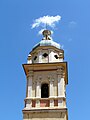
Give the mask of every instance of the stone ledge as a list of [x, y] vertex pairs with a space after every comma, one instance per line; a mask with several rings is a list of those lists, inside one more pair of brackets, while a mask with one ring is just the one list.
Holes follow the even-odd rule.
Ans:
[[38, 108], [36, 109], [24, 109], [21, 111], [25, 113], [30, 112], [28, 113], [37, 112], [41, 112], [39, 113], [44, 112], [66, 112], [67, 110], [67, 108], [50, 108], [44, 109], [46, 108], [42, 109]]
[[57, 99], [66, 99], [66, 97], [64, 96], [53, 96], [46, 98], [34, 97], [28, 97], [23, 100], [38, 100], [36, 99], [40, 100], [44, 100]]

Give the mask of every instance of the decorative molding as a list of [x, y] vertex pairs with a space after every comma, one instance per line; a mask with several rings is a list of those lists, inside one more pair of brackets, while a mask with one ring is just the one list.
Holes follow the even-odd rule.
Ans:
[[47, 77], [50, 82], [51, 79], [51, 75], [48, 75]]
[[61, 79], [63, 77], [65, 77], [65, 71], [64, 73], [65, 68], [62, 66], [58, 67], [56, 68], [58, 68], [57, 71], [57, 75], [60, 75]]
[[29, 69], [27, 76], [27, 80], [29, 77], [33, 77], [33, 71], [31, 71]]
[[49, 82], [54, 82], [55, 80], [55, 79], [52, 75], [48, 75], [48, 78]]
[[42, 76], [38, 76], [38, 81], [41, 82], [42, 80]]
[[36, 76], [36, 79], [34, 81], [36, 85], [37, 83], [38, 81], [40, 83], [42, 80], [42, 76]]

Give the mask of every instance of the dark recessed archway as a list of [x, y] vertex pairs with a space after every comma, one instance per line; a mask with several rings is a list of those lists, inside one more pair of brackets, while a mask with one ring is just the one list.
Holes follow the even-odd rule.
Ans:
[[47, 83], [43, 84], [42, 83], [41, 90], [41, 98], [48, 98], [49, 96], [49, 88]]

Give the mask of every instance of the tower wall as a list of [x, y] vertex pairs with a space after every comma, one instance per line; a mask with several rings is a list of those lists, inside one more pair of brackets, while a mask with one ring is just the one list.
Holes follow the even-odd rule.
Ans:
[[67, 62], [64, 62], [64, 51], [61, 49], [59, 49], [60, 45], [53, 41], [52, 41], [49, 35], [50, 35], [50, 31], [46, 30], [43, 33], [44, 37], [42, 41], [34, 47], [34, 49], [29, 53], [27, 64], [23, 64], [23, 66], [26, 76], [27, 80], [26, 91], [25, 106], [23, 110], [23, 120], [68, 120], [68, 117], [66, 103], [66, 85], [68, 84], [67, 67]]
[[26, 120], [68, 120], [67, 115], [67, 111], [57, 110], [59, 111], [56, 110], [52, 111], [54, 110], [49, 111], [48, 109], [48, 111], [44, 110], [40, 111], [34, 112], [36, 111], [29, 113], [24, 113], [23, 115], [23, 119]]

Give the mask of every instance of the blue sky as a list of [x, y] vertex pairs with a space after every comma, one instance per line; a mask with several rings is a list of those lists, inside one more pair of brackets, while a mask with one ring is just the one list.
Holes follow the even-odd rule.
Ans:
[[24, 106], [24, 101], [26, 90], [26, 79], [22, 66], [23, 63], [26, 63], [28, 54], [31, 50], [34, 45], [42, 39], [42, 37], [37, 34], [40, 29], [41, 28], [38, 28], [31, 30], [31, 25], [34, 19], [41, 17], [45, 15], [55, 16], [58, 15], [62, 16], [62, 20], [56, 26], [56, 30], [55, 28], [54, 33], [52, 36], [54, 40], [62, 45], [65, 51], [65, 59], [68, 63], [68, 75], [67, 98], [67, 103], [69, 120], [85, 120], [90, 118], [89, 116], [90, 112], [90, 76], [90, 52], [90, 13], [89, 15], [90, 7], [90, 0], [44, 0], [46, 1], [40, 0], [0, 0], [0, 120], [13, 120], [22, 120], [22, 110]]

